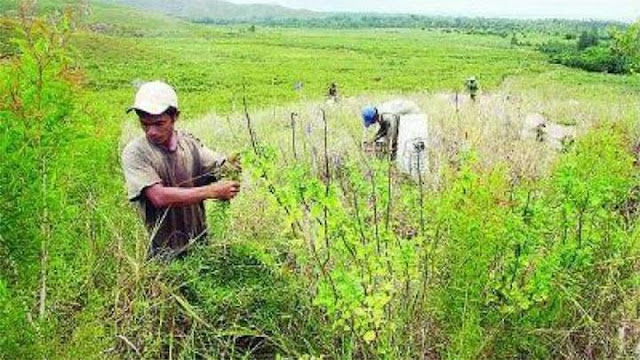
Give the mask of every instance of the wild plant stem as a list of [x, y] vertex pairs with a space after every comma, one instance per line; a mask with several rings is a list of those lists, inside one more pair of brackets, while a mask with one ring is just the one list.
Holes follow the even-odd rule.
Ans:
[[245, 116], [252, 146], [253, 149], [256, 155], [260, 155], [258, 150], [256, 137], [251, 125], [251, 119], [249, 115], [247, 103], [246, 96], [243, 96], [243, 101]]
[[393, 162], [391, 158], [391, 155], [389, 155], [388, 160], [388, 172], [387, 176], [388, 184], [388, 195], [387, 193], [388, 198], [385, 221], [385, 230], [389, 230], [390, 217], [393, 199], [392, 198], [392, 168]]
[[292, 148], [294, 159], [298, 160], [297, 159], [296, 144], [296, 140], [295, 121], [295, 116], [298, 115], [294, 112], [291, 112], [290, 117], [291, 122], [292, 140]]
[[324, 126], [324, 152], [325, 174], [325, 201], [323, 206], [324, 224], [324, 238], [327, 255], [326, 254], [325, 266], [330, 260], [329, 232], [328, 215], [328, 207], [327, 203], [329, 196], [330, 191], [331, 177], [329, 165], [328, 146], [328, 125], [325, 111], [322, 108], [322, 115]]
[[[43, 210], [43, 217], [41, 227], [42, 236], [41, 245], [41, 252], [40, 256], [41, 264], [41, 284], [39, 300], [39, 319], [42, 320], [45, 318], [46, 312], [47, 283], [47, 275], [48, 253], [47, 244], [49, 235], [48, 232], [48, 215], [46, 207], [46, 204], [44, 204], [45, 208]], [[43, 179], [43, 191], [46, 191], [44, 181]]]
[[[243, 96], [243, 100], [245, 115], [247, 122], [247, 126], [249, 133], [252, 147], [257, 158], [262, 156], [259, 150], [255, 134], [252, 127], [247, 105], [246, 96]], [[290, 209], [284, 204], [278, 195], [275, 187], [271, 181], [268, 177], [266, 171], [263, 170], [262, 177], [268, 182], [267, 188], [270, 193], [274, 196], [279, 206], [283, 208], [288, 216], [290, 217], [291, 213]], [[303, 232], [303, 228], [297, 220], [295, 220], [291, 227], [295, 235], [296, 231], [294, 224], [295, 224], [300, 231]]]
[[417, 158], [418, 184], [419, 186], [419, 199], [420, 219], [420, 223], [421, 235], [424, 236], [425, 231], [424, 208], [424, 191], [423, 186], [422, 171], [421, 167], [422, 165], [420, 161], [421, 159], [419, 155]]
[[377, 203], [377, 199], [375, 185], [375, 171], [371, 170], [371, 178], [372, 192], [371, 194], [373, 203], [374, 223], [374, 227], [376, 243], [377, 255], [381, 255], [380, 239], [379, 234], [378, 224]]

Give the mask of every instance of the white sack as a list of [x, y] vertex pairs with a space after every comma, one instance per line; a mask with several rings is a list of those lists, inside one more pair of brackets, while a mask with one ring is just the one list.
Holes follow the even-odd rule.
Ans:
[[415, 114], [420, 114], [420, 108], [413, 102], [408, 100], [400, 99], [396, 99], [380, 104], [377, 108], [380, 113], [391, 113], [400, 115]]
[[430, 147], [428, 125], [428, 119], [425, 114], [415, 113], [401, 116], [400, 121], [398, 136], [396, 163], [400, 170], [412, 176], [417, 177], [419, 171], [424, 174], [429, 172], [428, 154]]

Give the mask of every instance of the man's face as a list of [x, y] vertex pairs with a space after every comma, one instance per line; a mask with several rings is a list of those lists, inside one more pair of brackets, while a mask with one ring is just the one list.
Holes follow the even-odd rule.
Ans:
[[140, 122], [143, 129], [148, 140], [156, 145], [169, 146], [174, 129], [175, 118], [166, 113], [158, 115], [153, 115], [145, 113], [141, 113], [139, 116]]

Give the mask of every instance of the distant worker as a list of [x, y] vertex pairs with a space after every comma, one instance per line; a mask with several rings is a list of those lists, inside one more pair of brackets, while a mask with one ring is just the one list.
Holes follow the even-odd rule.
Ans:
[[203, 145], [191, 135], [175, 129], [175, 124], [180, 114], [176, 92], [171, 86], [163, 82], [155, 81], [142, 84], [136, 94], [134, 103], [126, 112], [135, 111], [145, 134], [129, 142], [122, 154], [122, 164], [129, 201], [136, 203], [150, 236], [150, 256], [163, 255], [173, 256], [184, 252], [191, 244], [205, 240], [207, 236], [207, 226], [203, 201], [208, 199], [227, 200], [233, 199], [240, 190], [240, 184], [236, 181], [222, 180], [225, 169], [232, 168], [239, 171], [240, 165], [217, 154]]
[[479, 89], [479, 85], [477, 80], [475, 76], [471, 76], [473, 77], [468, 78], [465, 83], [467, 91], [469, 92], [471, 100], [475, 101], [476, 99], [477, 93]]
[[398, 132], [399, 131], [400, 115], [392, 113], [380, 113], [377, 107], [373, 106], [368, 106], [362, 109], [362, 117], [364, 126], [367, 128], [376, 123], [380, 126], [372, 141], [366, 144], [375, 148], [382, 147], [389, 155], [391, 160], [395, 160], [397, 154]]
[[328, 98], [329, 100], [333, 100], [334, 102], [338, 102], [339, 96], [338, 86], [337, 83], [333, 82], [332, 82], [329, 87], [328, 92]]
[[546, 123], [542, 122], [535, 127], [535, 135], [536, 141], [541, 142], [545, 142], [546, 138]]

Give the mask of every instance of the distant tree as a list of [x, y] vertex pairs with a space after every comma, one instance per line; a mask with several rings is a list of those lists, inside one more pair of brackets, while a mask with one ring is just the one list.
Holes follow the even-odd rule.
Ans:
[[256, 27], [255, 25], [251, 25], [250, 27], [249, 25], [248, 31], [254, 33], [256, 32]]
[[511, 42], [510, 40], [511, 45], [518, 45], [519, 43], [518, 39], [515, 33], [514, 33], [511, 38]]
[[597, 46], [599, 43], [599, 38], [597, 32], [593, 30], [589, 31], [583, 31], [580, 35], [578, 39], [577, 46], [578, 50], [581, 51], [586, 49], [590, 47]]
[[618, 53], [626, 55], [635, 58], [640, 57], [640, 21], [638, 21], [626, 29], [626, 31], [622, 31], [614, 28], [610, 30], [610, 34], [613, 41], [613, 50]]
[[638, 21], [626, 29], [626, 31], [622, 31], [615, 29], [610, 29], [610, 35], [612, 39], [612, 43], [611, 50], [614, 55], [621, 58], [625, 58], [629, 63], [631, 72], [640, 72], [640, 21]]

